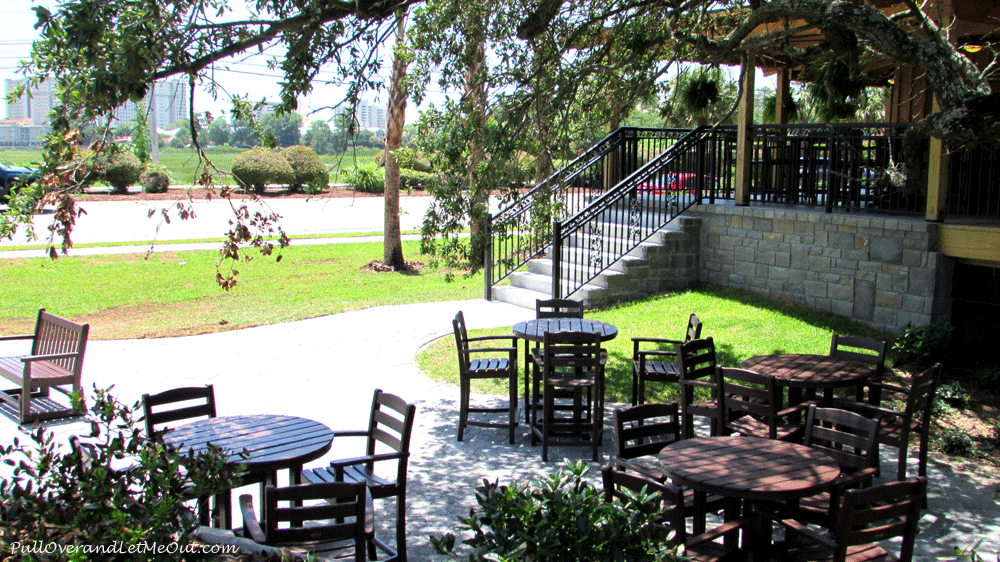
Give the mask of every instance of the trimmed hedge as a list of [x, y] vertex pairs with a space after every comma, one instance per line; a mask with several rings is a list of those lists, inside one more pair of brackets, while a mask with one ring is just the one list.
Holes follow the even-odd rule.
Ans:
[[285, 148], [280, 154], [288, 161], [295, 175], [294, 183], [290, 187], [291, 191], [295, 192], [307, 187], [310, 193], [317, 193], [326, 189], [329, 183], [329, 171], [320, 157], [310, 147], [298, 145]]
[[162, 193], [166, 192], [171, 182], [171, 177], [169, 172], [166, 168], [158, 167], [152, 167], [143, 172], [140, 179], [144, 193]]
[[127, 192], [129, 186], [138, 183], [143, 167], [141, 162], [135, 155], [130, 152], [121, 152], [112, 156], [106, 161], [102, 163], [103, 173], [104, 180], [113, 187], [113, 193], [123, 194]]
[[409, 169], [402, 168], [400, 171], [400, 189], [417, 190], [429, 190], [437, 181], [439, 177], [435, 174], [427, 173]]
[[268, 184], [277, 184], [292, 185], [295, 181], [295, 174], [289, 162], [279, 153], [261, 148], [254, 148], [240, 154], [234, 158], [231, 167], [232, 174], [239, 183], [247, 190], [251, 189], [258, 194], [262, 194]]

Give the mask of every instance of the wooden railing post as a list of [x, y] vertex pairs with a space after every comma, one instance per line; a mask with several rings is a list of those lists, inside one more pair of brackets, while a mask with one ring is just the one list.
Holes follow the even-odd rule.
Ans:
[[753, 56], [748, 54], [743, 62], [742, 95], [739, 104], [737, 131], [737, 150], [735, 198], [735, 204], [744, 206], [748, 205], [751, 191], [752, 173], [753, 143], [751, 138], [753, 121], [754, 95], [754, 79], [756, 71]]

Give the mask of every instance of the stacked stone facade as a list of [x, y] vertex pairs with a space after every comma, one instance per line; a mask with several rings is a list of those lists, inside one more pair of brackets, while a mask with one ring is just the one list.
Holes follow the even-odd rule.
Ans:
[[918, 325], [947, 321], [950, 316], [950, 260], [937, 252], [937, 225], [917, 218], [893, 217], [721, 205], [700, 205], [691, 210], [704, 221], [701, 230], [700, 281], [712, 284], [741, 288], [773, 298], [852, 318], [876, 329], [896, 333], [909, 322]]

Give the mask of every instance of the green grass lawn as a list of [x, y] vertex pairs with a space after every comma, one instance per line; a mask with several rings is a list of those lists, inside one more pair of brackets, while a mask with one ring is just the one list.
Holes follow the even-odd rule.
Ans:
[[[147, 260], [143, 254], [0, 260], [0, 334], [29, 333], [39, 306], [56, 314], [91, 323], [93, 339], [112, 339], [185, 335], [276, 323], [377, 306], [474, 298], [482, 294], [482, 276], [465, 277], [444, 269], [426, 269], [418, 274], [378, 273], [362, 269], [367, 264], [382, 257], [381, 242], [287, 247], [281, 262], [257, 255], [251, 263], [239, 265], [238, 285], [231, 292], [222, 291], [215, 282], [216, 251], [154, 252]], [[418, 241], [403, 241], [404, 254], [409, 261], [430, 261], [419, 255]]]
[[[696, 313], [704, 324], [703, 337], [714, 337], [720, 365], [738, 366], [741, 361], [756, 355], [784, 352], [828, 354], [832, 332], [887, 337], [846, 318], [767, 300], [743, 291], [714, 288], [701, 288], [693, 290], [657, 296], [636, 302], [622, 304], [608, 309], [586, 311], [586, 317], [608, 322], [618, 327], [618, 337], [604, 344], [609, 354], [606, 375], [606, 396], [609, 401], [627, 402], [631, 400], [632, 365], [632, 337], [682, 338], [690, 313]], [[435, 341], [419, 353], [417, 359], [418, 365], [436, 379], [458, 384], [455, 344], [452, 336]], [[675, 399], [675, 385], [658, 385], [654, 383], [647, 386], [647, 401]], [[499, 380], [486, 380], [472, 383], [476, 391], [503, 395], [507, 391]], [[469, 335], [511, 334], [510, 326], [488, 330], [472, 330]], [[521, 346], [519, 371], [523, 371], [523, 342]]]

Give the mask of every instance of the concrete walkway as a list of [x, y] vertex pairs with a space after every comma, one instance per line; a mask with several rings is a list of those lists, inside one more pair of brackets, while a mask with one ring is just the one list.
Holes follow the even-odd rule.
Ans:
[[[414, 356], [422, 345], [451, 333], [451, 318], [462, 309], [471, 328], [506, 326], [533, 316], [533, 311], [498, 303], [474, 300], [377, 308], [264, 327], [180, 338], [89, 342], [84, 372], [85, 386], [115, 386], [114, 394], [127, 404], [138, 400], [142, 393], [189, 385], [214, 384], [220, 415], [254, 413], [292, 414], [316, 419], [335, 429], [363, 428], [374, 387], [401, 395], [418, 406], [409, 479], [410, 497], [407, 517], [411, 560], [440, 560], [429, 545], [428, 535], [459, 531], [458, 519], [475, 506], [474, 487], [484, 479], [519, 480], [557, 470], [561, 462], [541, 463], [539, 448], [531, 446], [523, 427], [517, 444], [508, 445], [505, 431], [470, 428], [463, 443], [455, 441], [458, 389], [429, 380], [416, 368]], [[931, 481], [929, 507], [923, 517], [916, 561], [951, 559], [955, 546], [965, 548], [982, 538], [981, 553], [1000, 553], [1000, 514], [996, 494], [999, 475], [986, 472], [982, 466], [949, 465], [932, 459], [929, 469]], [[9, 443], [20, 430], [9, 418], [0, 416], [0, 442]], [[589, 459], [583, 448], [555, 448], [551, 458]], [[82, 423], [54, 424], [51, 429], [62, 437], [87, 431]], [[361, 454], [346, 441], [335, 443], [329, 458]], [[884, 453], [883, 475], [895, 474], [895, 458]], [[378, 505], [380, 522], [393, 519], [391, 506]], [[7, 343], [0, 347], [0, 356], [25, 352]], [[604, 459], [612, 440], [609, 431], [605, 438]]]

